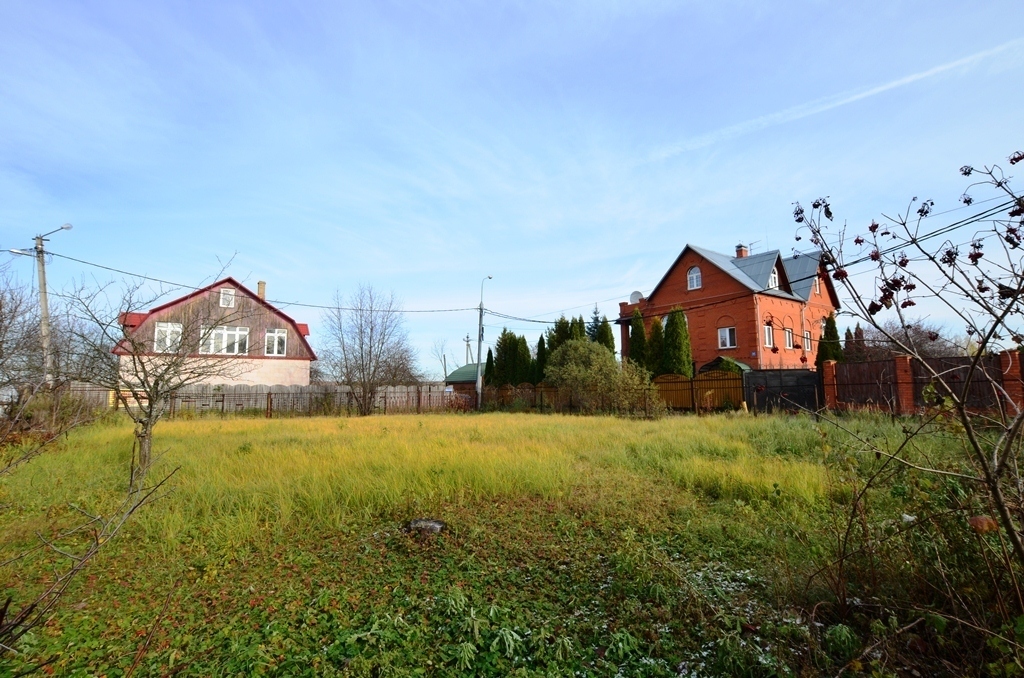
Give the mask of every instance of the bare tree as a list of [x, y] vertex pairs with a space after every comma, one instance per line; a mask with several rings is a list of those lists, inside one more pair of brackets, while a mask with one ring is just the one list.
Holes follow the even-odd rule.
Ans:
[[399, 304], [393, 293], [382, 294], [369, 285], [360, 285], [356, 292], [345, 303], [340, 292], [334, 294], [335, 307], [324, 315], [327, 337], [331, 345], [326, 354], [326, 363], [335, 379], [349, 387], [359, 413], [364, 416], [372, 413], [376, 404], [379, 391], [387, 385], [415, 383], [419, 380], [415, 367], [415, 355], [409, 343], [404, 326], [404, 317]]
[[442, 381], [447, 378], [447, 375], [452, 371], [459, 368], [460, 366], [456, 359], [452, 356], [448, 355], [446, 339], [436, 339], [431, 349], [431, 357], [433, 357], [441, 368]]
[[[66, 372], [58, 372], [57, 384], [51, 388], [44, 373], [36, 302], [28, 289], [21, 285], [5, 270], [0, 269], [0, 451], [0, 477], [10, 476], [20, 467], [52, 448], [54, 443], [73, 428], [94, 419], [93, 408], [67, 388]], [[25, 634], [47, 620], [73, 578], [83, 570], [104, 544], [117, 535], [132, 515], [156, 496], [164, 480], [143, 492], [129, 491], [119, 505], [103, 516], [90, 514], [79, 507], [73, 507], [86, 520], [53, 536], [39, 536], [40, 544], [28, 551], [48, 550], [60, 558], [45, 589], [27, 601], [17, 602], [10, 595], [0, 605], [0, 659], [14, 648]], [[53, 335], [67, 359], [72, 344], [65, 331], [67, 324], [53, 324], [61, 330]], [[8, 567], [26, 557], [28, 552], [21, 552], [2, 564]], [[67, 365], [68, 359], [57, 363]]]
[[190, 385], [232, 379], [244, 373], [248, 367], [242, 359], [262, 348], [250, 346], [246, 321], [260, 311], [258, 305], [242, 295], [231, 293], [231, 306], [220, 303], [220, 289], [198, 288], [155, 318], [144, 311], [168, 296], [168, 292], [148, 293], [139, 283], [117, 287], [112, 284], [95, 288], [80, 286], [67, 295], [70, 316], [76, 328], [76, 375], [79, 379], [113, 390], [119, 403], [134, 423], [137, 459], [132, 468], [132, 486], [139, 490], [152, 463], [153, 430], [166, 411], [170, 397], [177, 391]]
[[[1024, 477], [1019, 472], [1024, 409], [1003, 387], [1002, 376], [985, 367], [984, 357], [1003, 348], [1024, 346], [1024, 197], [1010, 188], [1010, 180], [997, 164], [980, 170], [965, 165], [960, 171], [964, 177], [981, 177], [967, 189], [990, 189], [986, 207], [963, 219], [934, 225], [934, 201], [913, 199], [905, 212], [870, 223], [863, 232], [848, 233], [846, 227], [832, 228], [833, 213], [827, 198], [815, 200], [809, 211], [796, 204], [794, 219], [809, 230], [811, 242], [819, 248], [833, 278], [847, 290], [853, 314], [886, 340], [890, 348], [912, 357], [917, 367], [929, 376], [938, 397], [935, 406], [958, 421], [961, 433], [958, 438], [967, 472], [919, 466], [903, 458], [913, 436], [934, 434], [927, 420], [919, 426], [907, 427], [907, 441], [892, 452], [867, 439], [860, 441], [882, 459], [899, 463], [911, 469], [955, 478], [981, 491], [994, 512], [1010, 545], [1018, 568], [1024, 567], [1024, 543], [1019, 526], [1024, 523]], [[959, 349], [970, 357], [966, 371], [935, 368], [926, 358], [939, 336], [933, 331], [922, 334], [910, 330], [914, 324], [908, 314], [924, 306], [938, 308], [963, 323], [967, 343]], [[981, 383], [998, 397], [998, 411], [971, 401], [972, 386]], [[869, 265], [875, 272], [873, 288], [867, 289], [855, 284], [850, 272], [855, 265]], [[959, 198], [965, 207], [975, 203], [974, 197], [967, 191]], [[1024, 161], [1024, 153], [1016, 152], [1008, 159], [1011, 165]]]

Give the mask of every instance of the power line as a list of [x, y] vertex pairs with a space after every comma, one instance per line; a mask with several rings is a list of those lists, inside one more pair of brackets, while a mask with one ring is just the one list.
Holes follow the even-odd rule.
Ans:
[[[92, 262], [61, 254], [47, 251], [47, 254], [85, 265], [149, 281], [195, 291], [204, 288], [152, 277]], [[299, 302], [276, 300], [266, 300], [270, 303], [281, 306], [293, 306], [329, 310], [356, 311], [365, 310], [359, 308], [312, 304]], [[472, 311], [477, 311], [479, 307], [468, 307], [466, 308], [436, 309], [420, 309], [402, 310], [403, 313], [442, 313]]]

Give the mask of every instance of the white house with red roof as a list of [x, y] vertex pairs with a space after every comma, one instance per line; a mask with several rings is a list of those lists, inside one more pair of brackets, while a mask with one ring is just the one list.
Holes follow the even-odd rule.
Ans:
[[[233, 385], [309, 385], [311, 361], [318, 359], [307, 340], [309, 333], [308, 325], [297, 322], [266, 301], [265, 283], [260, 280], [256, 294], [230, 276], [144, 313], [122, 313], [119, 320], [126, 336], [130, 336], [136, 347], [143, 347], [145, 355], [158, 358], [160, 354], [175, 353], [183, 346], [195, 346], [194, 359], [224, 362], [225, 369], [209, 369], [210, 375], [203, 383]], [[124, 372], [132, 358], [125, 341], [112, 350], [119, 356]], [[205, 323], [196, 318], [212, 319]], [[184, 337], [185, 332], [196, 336]]]

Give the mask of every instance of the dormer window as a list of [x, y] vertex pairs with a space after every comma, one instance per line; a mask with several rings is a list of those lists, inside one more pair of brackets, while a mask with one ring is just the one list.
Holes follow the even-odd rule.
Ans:
[[235, 303], [235, 290], [230, 288], [220, 288], [219, 306], [223, 308], [233, 308]]
[[701, 271], [699, 267], [694, 266], [689, 269], [687, 275], [687, 289], [690, 290], [700, 289], [702, 286], [702, 280]]
[[779, 277], [778, 273], [777, 268], [773, 268], [769, 276], [767, 288], [770, 289], [777, 289], [779, 286]]

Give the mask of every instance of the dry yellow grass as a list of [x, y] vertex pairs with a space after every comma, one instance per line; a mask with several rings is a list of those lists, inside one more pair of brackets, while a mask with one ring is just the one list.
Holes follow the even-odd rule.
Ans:
[[[824, 481], [818, 453], [819, 435], [811, 420], [796, 418], [754, 418], [742, 416], [674, 417], [656, 421], [512, 414], [261, 420], [239, 419], [162, 422], [157, 429], [155, 449], [161, 453], [154, 477], [178, 467], [172, 490], [158, 509], [141, 514], [138, 524], [152, 537], [174, 542], [208, 531], [224, 541], [236, 544], [263, 530], [284, 527], [297, 520], [331, 528], [341, 527], [352, 514], [412, 509], [427, 513], [444, 504], [523, 496], [557, 498], [599, 478], [605, 482], [623, 474], [676, 485], [711, 498], [813, 502], [823, 494]], [[102, 505], [105, 496], [114, 497], [125, 483], [132, 431], [125, 421], [76, 431], [61, 450], [36, 461], [2, 484], [9, 501], [22, 506]]]

